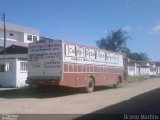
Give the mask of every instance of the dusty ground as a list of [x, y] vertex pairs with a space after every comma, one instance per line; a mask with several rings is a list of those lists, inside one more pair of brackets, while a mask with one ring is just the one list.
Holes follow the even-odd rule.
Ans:
[[[25, 89], [21, 91], [17, 90], [12, 90], [14, 89], [8, 90], [4, 89], [0, 90], [0, 113], [28, 113], [26, 114], [30, 113], [35, 114], [33, 113], [42, 114], [40, 113], [49, 114], [58, 114], [56, 113], [65, 114], [67, 113], [72, 114], [81, 114], [91, 113], [96, 111], [102, 113], [118, 113], [129, 112], [128, 110], [135, 112], [134, 106], [138, 105], [140, 109], [137, 109], [141, 112], [147, 112], [147, 111], [143, 111], [143, 106], [145, 110], [146, 110], [145, 105], [149, 105], [153, 106], [147, 109], [151, 109], [154, 112], [158, 112], [160, 111], [160, 107], [158, 104], [156, 109], [152, 108], [154, 107], [152, 103], [151, 102], [156, 99], [160, 100], [160, 98], [159, 97], [154, 99], [154, 96], [150, 97], [147, 93], [151, 92], [150, 94], [157, 96], [157, 95], [160, 96], [160, 90], [157, 88], [160, 88], [160, 79], [156, 78], [152, 78], [152, 79], [133, 83], [129, 83], [129, 84], [121, 88], [116, 89], [111, 87], [98, 87], [95, 92], [87, 94], [80, 91], [81, 90], [69, 89], [69, 90], [65, 88], [61, 89], [57, 88], [35, 93], [30, 92], [29, 93], [27, 89]], [[120, 107], [115, 107], [116, 105], [118, 106], [119, 103], [124, 103], [124, 105], [119, 105]], [[150, 104], [146, 103], [149, 102]], [[156, 90], [155, 92], [153, 91]], [[149, 100], [152, 99], [151, 101]], [[111, 108], [109, 109], [106, 108]]]

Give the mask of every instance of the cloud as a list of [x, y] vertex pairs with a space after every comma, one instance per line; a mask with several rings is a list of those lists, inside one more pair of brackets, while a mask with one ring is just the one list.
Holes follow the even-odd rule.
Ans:
[[150, 30], [149, 34], [159, 34], [160, 32], [160, 24], [158, 25], [157, 25], [151, 28], [151, 32]]
[[121, 29], [127, 32], [131, 31], [131, 30], [130, 26], [125, 26], [125, 27]]

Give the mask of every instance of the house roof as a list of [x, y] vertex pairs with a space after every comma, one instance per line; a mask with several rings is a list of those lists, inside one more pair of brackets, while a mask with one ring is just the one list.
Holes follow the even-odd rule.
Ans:
[[160, 62], [155, 62], [155, 65], [159, 67], [160, 67]]
[[137, 61], [138, 64], [143, 67], [149, 67], [150, 65], [151, 64], [147, 61]]
[[160, 62], [146, 61], [141, 61], [129, 59], [128, 65], [131, 66], [135, 66], [135, 62], [136, 64], [136, 66], [147, 67], [151, 67], [158, 66], [156, 67], [160, 66]]
[[130, 62], [127, 63], [128, 66], [135, 66], [135, 62], [130, 61]]
[[136, 66], [147, 67], [149, 67], [148, 63], [150, 62], [146, 61], [143, 61], [133, 60], [131, 58], [127, 64], [130, 66], [135, 66], [135, 62], [136, 64]]
[[[28, 47], [15, 45], [12, 45], [6, 48], [6, 54], [27, 54], [28, 52]], [[0, 55], [4, 54], [4, 50], [2, 50], [1, 52], [0, 50]]]

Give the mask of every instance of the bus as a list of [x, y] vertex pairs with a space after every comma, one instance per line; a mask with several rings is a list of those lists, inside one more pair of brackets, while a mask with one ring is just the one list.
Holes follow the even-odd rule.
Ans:
[[69, 87], [78, 88], [82, 87], [89, 93], [94, 91], [95, 86], [103, 86], [112, 85], [115, 87], [119, 87], [119, 85], [123, 85], [123, 84], [127, 83], [127, 75], [126, 56], [124, 53], [120, 52], [114, 52], [97, 48], [92, 47], [88, 47], [88, 46], [70, 42], [69, 41], [49, 39], [42, 39], [44, 40], [37, 41], [29, 44], [28, 53], [28, 76], [26, 82], [29, 86], [34, 87], [32, 86], [37, 87], [41, 85], [54, 85], [65, 86]]

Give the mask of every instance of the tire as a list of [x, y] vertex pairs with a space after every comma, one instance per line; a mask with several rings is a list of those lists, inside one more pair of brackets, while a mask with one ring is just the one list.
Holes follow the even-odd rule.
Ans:
[[93, 78], [91, 77], [90, 76], [87, 80], [86, 90], [84, 90], [88, 93], [90, 93], [94, 91], [95, 84]]
[[117, 83], [115, 85], [114, 83], [114, 88], [119, 88], [123, 86], [123, 82], [122, 84], [121, 79], [119, 76]]

